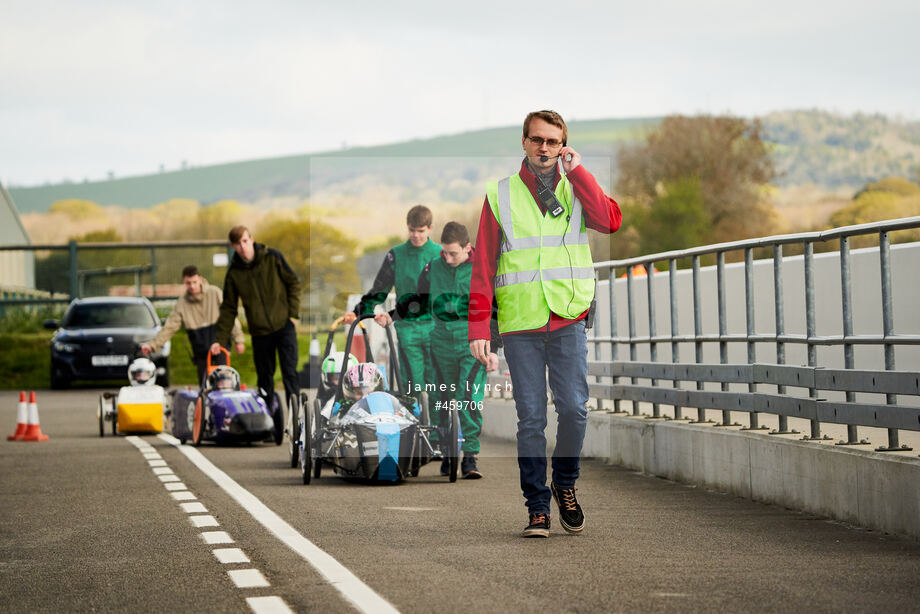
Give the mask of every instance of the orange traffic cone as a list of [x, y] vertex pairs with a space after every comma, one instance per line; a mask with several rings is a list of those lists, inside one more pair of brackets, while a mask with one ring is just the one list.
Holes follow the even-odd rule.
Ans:
[[28, 409], [28, 422], [25, 434], [17, 441], [46, 441], [50, 438], [41, 432], [39, 424], [39, 418], [35, 392], [30, 390]]
[[26, 432], [28, 419], [28, 409], [26, 401], [26, 395], [25, 391], [21, 391], [20, 394], [18, 406], [17, 424], [15, 433], [7, 437], [8, 441], [18, 440], [22, 438]]

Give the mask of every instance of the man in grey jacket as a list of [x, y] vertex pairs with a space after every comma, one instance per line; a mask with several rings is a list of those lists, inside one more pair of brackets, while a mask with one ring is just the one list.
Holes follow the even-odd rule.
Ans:
[[[176, 306], [167, 318], [163, 327], [154, 339], [141, 346], [141, 351], [145, 356], [162, 348], [171, 337], [183, 326], [186, 330], [192, 350], [192, 357], [197, 369], [199, 383], [204, 379], [206, 368], [206, 360], [209, 348], [217, 339], [217, 324], [220, 306], [223, 296], [220, 288], [210, 285], [199, 273], [198, 268], [194, 265], [187, 265], [182, 272], [182, 281], [186, 291], [178, 300]], [[245, 350], [244, 338], [239, 320], [234, 320], [230, 337], [237, 353], [241, 354]]]

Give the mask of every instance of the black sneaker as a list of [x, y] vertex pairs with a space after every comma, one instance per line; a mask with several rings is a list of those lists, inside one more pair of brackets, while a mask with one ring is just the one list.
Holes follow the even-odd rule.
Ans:
[[443, 476], [448, 476], [450, 472], [449, 469], [449, 458], [444, 457], [441, 464], [440, 469], [440, 474]]
[[577, 501], [575, 494], [575, 488], [561, 488], [552, 483], [551, 490], [554, 498], [559, 508], [560, 516], [560, 523], [565, 530], [570, 533], [579, 533], [584, 529], [585, 523], [585, 518], [581, 508]]
[[461, 464], [461, 473], [463, 479], [479, 479], [483, 477], [482, 473], [477, 469], [477, 460], [475, 455], [469, 454], [463, 457]]
[[551, 516], [547, 513], [531, 513], [529, 516], [529, 524], [522, 532], [522, 536], [530, 538], [534, 537], [545, 538], [549, 537], [550, 532]]

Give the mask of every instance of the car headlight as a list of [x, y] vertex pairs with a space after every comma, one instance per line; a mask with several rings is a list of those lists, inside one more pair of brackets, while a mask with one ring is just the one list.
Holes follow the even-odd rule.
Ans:
[[55, 350], [62, 353], [72, 353], [77, 351], [78, 347], [76, 344], [67, 343], [60, 341], [54, 341], [52, 345]]

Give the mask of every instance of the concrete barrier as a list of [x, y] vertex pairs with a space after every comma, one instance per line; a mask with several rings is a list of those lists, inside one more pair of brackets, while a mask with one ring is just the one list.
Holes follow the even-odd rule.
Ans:
[[[668, 420], [655, 420], [600, 411], [589, 412], [583, 455], [650, 474], [689, 484], [694, 484], [764, 502], [825, 516], [868, 528], [920, 538], [920, 459], [915, 452], [881, 453], [823, 442], [803, 441], [796, 436], [772, 435], [735, 428]], [[484, 435], [513, 440], [516, 435], [516, 418], [513, 401], [491, 398], [486, 400], [483, 430]], [[547, 433], [548, 447], [555, 443], [555, 415], [550, 404]]]

